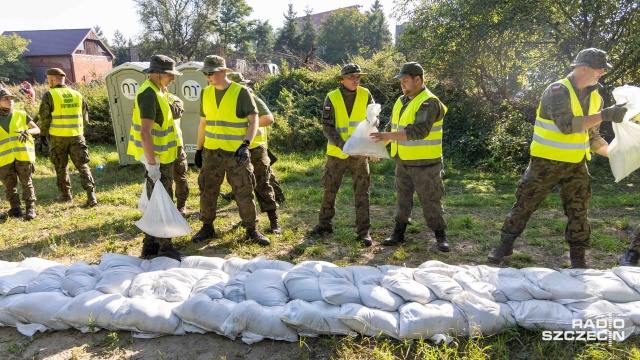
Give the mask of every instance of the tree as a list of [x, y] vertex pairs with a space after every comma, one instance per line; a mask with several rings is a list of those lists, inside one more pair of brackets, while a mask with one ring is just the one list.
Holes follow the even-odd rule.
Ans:
[[250, 32], [253, 36], [251, 40], [255, 51], [255, 57], [258, 62], [272, 62], [275, 41], [275, 37], [273, 28], [268, 20], [262, 21], [258, 20], [253, 25]]
[[10, 82], [19, 82], [28, 78], [31, 71], [28, 65], [23, 59], [22, 54], [25, 52], [30, 41], [21, 37], [14, 33], [11, 35], [0, 35], [0, 76], [8, 78]]
[[301, 32], [299, 50], [303, 56], [303, 63], [307, 63], [314, 57], [314, 53], [317, 47], [316, 41], [317, 35], [316, 28], [311, 15], [312, 13], [312, 9], [307, 7], [305, 11], [305, 16], [303, 20]]
[[93, 30], [96, 35], [105, 45], [109, 46], [109, 44], [108, 40], [104, 35], [102, 28], [98, 25], [97, 25], [95, 26], [94, 26]]
[[369, 57], [383, 49], [392, 45], [392, 38], [385, 15], [383, 11], [383, 7], [379, 0], [376, 0], [372, 5], [369, 11], [365, 14], [367, 18], [366, 22], [363, 26], [363, 45], [362, 43], [366, 55]]
[[249, 43], [251, 36], [249, 29], [253, 22], [247, 20], [247, 17], [252, 13], [252, 8], [247, 4], [245, 0], [222, 0], [219, 11], [219, 23], [217, 28], [217, 32], [219, 36], [219, 42], [223, 49], [228, 50], [230, 45], [235, 50], [243, 51], [245, 52], [249, 50]]
[[131, 45], [131, 41], [127, 41], [123, 34], [117, 29], [114, 33], [113, 45], [111, 49], [115, 56], [113, 61], [113, 65], [116, 66], [131, 61], [129, 49]]
[[293, 9], [293, 4], [289, 2], [287, 13], [283, 15], [285, 16], [283, 27], [278, 30], [274, 50], [278, 53], [284, 54], [287, 61], [292, 62], [292, 58], [291, 57], [296, 55], [297, 51], [300, 47], [300, 36], [298, 27], [296, 21], [296, 13]]
[[163, 53], [171, 56], [178, 60], [190, 60], [204, 57], [216, 29], [217, 10], [221, 0], [134, 0], [138, 8], [137, 12], [145, 29], [140, 44], [140, 54], [146, 57], [153, 53]]
[[366, 21], [366, 16], [356, 9], [352, 8], [346, 8], [337, 10], [327, 17], [326, 21], [320, 26], [320, 33], [318, 39], [318, 46], [321, 51], [320, 57], [329, 64], [333, 64], [344, 63], [349, 57], [359, 55], [363, 37], [361, 27]]

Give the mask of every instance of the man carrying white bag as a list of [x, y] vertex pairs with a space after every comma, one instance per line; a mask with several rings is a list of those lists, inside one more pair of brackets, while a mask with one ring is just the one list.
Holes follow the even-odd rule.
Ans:
[[388, 159], [390, 158], [384, 143], [378, 142], [370, 137], [370, 134], [378, 132], [376, 125], [377, 125], [380, 111], [381, 111], [381, 105], [376, 103], [372, 104], [369, 104], [366, 111], [367, 117], [365, 121], [360, 122], [349, 138], [345, 143], [342, 150], [343, 153], [351, 156], [356, 155]]

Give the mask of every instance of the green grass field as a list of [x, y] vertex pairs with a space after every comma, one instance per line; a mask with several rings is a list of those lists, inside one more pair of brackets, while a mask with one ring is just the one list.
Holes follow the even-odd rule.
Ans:
[[[372, 164], [371, 206], [373, 247], [363, 249], [355, 239], [353, 191], [347, 174], [337, 201], [337, 214], [334, 220], [334, 234], [321, 238], [306, 237], [306, 231], [315, 225], [322, 194], [320, 182], [325, 155], [320, 152], [301, 154], [278, 154], [279, 160], [274, 167], [288, 200], [279, 209], [283, 232], [281, 236], [267, 235], [273, 243], [268, 249], [243, 241], [244, 230], [233, 225], [240, 220], [235, 203], [219, 200], [219, 215], [214, 225], [221, 236], [207, 244], [191, 244], [189, 236], [173, 239], [176, 245], [184, 255], [251, 258], [259, 256], [296, 263], [306, 260], [324, 260], [340, 265], [374, 265], [391, 264], [415, 267], [425, 261], [435, 259], [451, 264], [488, 264], [486, 257], [489, 250], [498, 243], [498, 231], [514, 200], [514, 192], [520, 169], [505, 169], [505, 174], [490, 174], [456, 167], [455, 163], [445, 162], [445, 210], [452, 253], [441, 253], [436, 250], [434, 233], [426, 229], [417, 198], [408, 235], [408, 241], [401, 247], [385, 248], [379, 244], [392, 230], [395, 199], [393, 180], [394, 165], [391, 159]], [[83, 261], [98, 264], [102, 252], [113, 252], [139, 256], [143, 235], [133, 223], [141, 216], [137, 208], [143, 180], [142, 165], [120, 167], [114, 146], [94, 146], [90, 147], [92, 159], [90, 164], [96, 182], [99, 206], [89, 209], [82, 207], [86, 199], [75, 168], [71, 172], [74, 200], [69, 204], [56, 204], [55, 172], [47, 159], [37, 159], [35, 180], [37, 219], [31, 222], [11, 219], [0, 225], [0, 260], [19, 261], [26, 257], [37, 256], [67, 264]], [[540, 332], [515, 328], [498, 335], [472, 340], [461, 338], [447, 346], [421, 341], [399, 341], [377, 338], [325, 337], [301, 340], [297, 358], [309, 358], [313, 354], [334, 358], [363, 359], [465, 358], [472, 359], [547, 359], [554, 358], [617, 359], [640, 358], [640, 337], [636, 335], [620, 344], [542, 341]], [[591, 267], [601, 269], [615, 267], [619, 256], [626, 250], [631, 230], [639, 223], [640, 193], [637, 173], [615, 184], [605, 158], [591, 162], [593, 196], [590, 206], [593, 245], [587, 259]], [[565, 219], [556, 190], [533, 216], [505, 266], [518, 268], [532, 266], [555, 268], [568, 267], [568, 246], [564, 240]], [[83, 358], [100, 350], [110, 358], [127, 358], [125, 350], [140, 340], [120, 341], [127, 332], [105, 334], [100, 341], [86, 335], [85, 345], [74, 349], [72, 358]], [[189, 174], [191, 194], [188, 200], [188, 220], [195, 232], [199, 229], [198, 208], [197, 168], [191, 167]], [[0, 344], [0, 357], [38, 357], [25, 339]], [[258, 228], [262, 231], [268, 227], [267, 215], [260, 213]], [[104, 170], [94, 170], [99, 163], [105, 165]], [[36, 338], [55, 336], [51, 334], [37, 334]], [[8, 205], [4, 200], [2, 207], [6, 212]], [[77, 334], [81, 344], [84, 335]], [[231, 190], [225, 182], [223, 190]]]

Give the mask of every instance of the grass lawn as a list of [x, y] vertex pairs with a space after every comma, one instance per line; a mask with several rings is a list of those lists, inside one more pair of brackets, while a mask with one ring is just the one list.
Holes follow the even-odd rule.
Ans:
[[[333, 234], [322, 238], [307, 237], [305, 232], [315, 225], [323, 189], [319, 183], [326, 156], [318, 151], [303, 154], [277, 154], [280, 160], [273, 166], [287, 198], [279, 211], [283, 233], [279, 236], [268, 235], [273, 244], [267, 248], [245, 243], [243, 229], [233, 226], [240, 220], [235, 203], [219, 199], [218, 218], [214, 224], [221, 237], [206, 244], [191, 244], [190, 238], [201, 226], [198, 220], [199, 200], [197, 182], [198, 168], [192, 167], [189, 172], [190, 196], [188, 200], [188, 220], [194, 230], [191, 235], [174, 239], [176, 245], [184, 255], [251, 258], [259, 256], [296, 263], [306, 260], [324, 260], [340, 265], [378, 265], [389, 264], [416, 267], [424, 261], [435, 259], [450, 264], [488, 264], [486, 254], [498, 241], [499, 229], [513, 202], [519, 169], [510, 169], [501, 175], [456, 167], [455, 163], [445, 162], [445, 209], [452, 252], [443, 254], [436, 250], [434, 233], [426, 228], [417, 197], [407, 240], [403, 246], [386, 248], [379, 244], [392, 232], [395, 197], [393, 182], [394, 165], [391, 159], [372, 164], [371, 207], [373, 247], [363, 249], [355, 239], [354, 201], [349, 175], [345, 176], [338, 198]], [[37, 159], [35, 179], [37, 219], [31, 222], [11, 219], [0, 225], [0, 260], [19, 261], [26, 257], [37, 256], [67, 264], [83, 261], [98, 264], [102, 252], [113, 252], [139, 256], [143, 235], [133, 223], [141, 217], [136, 205], [142, 186], [142, 165], [120, 167], [114, 146], [94, 146], [90, 147], [92, 159], [90, 164], [97, 186], [98, 206], [91, 209], [82, 208], [86, 197], [81, 187], [77, 170], [72, 170], [73, 204], [56, 204], [55, 172], [47, 159]], [[640, 358], [640, 336], [634, 336], [620, 344], [542, 341], [540, 332], [514, 328], [497, 335], [469, 341], [463, 337], [447, 346], [420, 341], [400, 341], [362, 337], [326, 337], [302, 339], [285, 357], [290, 358], [412, 359], [417, 358], [528, 359], [589, 358], [608, 359]], [[640, 184], [637, 172], [619, 183], [614, 182], [606, 159], [599, 158], [591, 162], [593, 197], [590, 204], [592, 235], [588, 262], [592, 268], [605, 269], [613, 267], [628, 244], [631, 231], [640, 221]], [[565, 219], [556, 190], [534, 215], [516, 245], [515, 252], [503, 266], [519, 268], [533, 266], [559, 268], [568, 266], [568, 246], [564, 240]], [[117, 358], [132, 357], [130, 352], [140, 340], [131, 340], [127, 332], [107, 333], [97, 340], [92, 336], [66, 331], [80, 339], [81, 348], [69, 352], [71, 358], [102, 356]], [[38, 350], [28, 346], [35, 340], [22, 338], [0, 343], [0, 357], [38, 357]], [[261, 212], [258, 227], [261, 231], [269, 227], [267, 216]], [[36, 334], [36, 339], [60, 335]], [[291, 345], [270, 344], [275, 349]], [[98, 164], [104, 164], [104, 170], [95, 170]], [[2, 209], [8, 210], [8, 203], [3, 201]], [[231, 190], [225, 182], [222, 191]]]

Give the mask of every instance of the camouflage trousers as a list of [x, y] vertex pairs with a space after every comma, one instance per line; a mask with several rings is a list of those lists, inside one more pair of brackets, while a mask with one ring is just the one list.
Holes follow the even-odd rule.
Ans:
[[256, 183], [255, 177], [253, 173], [253, 166], [249, 160], [238, 165], [233, 152], [225, 151], [220, 149], [214, 150], [205, 148], [203, 151], [203, 163], [201, 171], [198, 178], [198, 183], [200, 191], [200, 220], [206, 224], [211, 224], [216, 219], [217, 203], [220, 191], [220, 187], [226, 175], [228, 181], [232, 188], [237, 204], [242, 223], [245, 228], [255, 228], [256, 224], [256, 208], [253, 193]]
[[396, 201], [394, 219], [397, 224], [405, 224], [409, 223], [414, 202], [414, 193], [417, 193], [423, 212], [427, 226], [434, 231], [446, 229], [446, 223], [443, 216], [444, 214], [443, 206], [441, 201], [444, 195], [444, 184], [442, 179], [444, 174], [443, 166], [443, 162], [420, 166], [407, 166], [405, 162], [397, 157], [395, 159], [396, 164], [395, 179]]
[[[169, 196], [173, 198], [173, 191], [172, 187], [173, 183], [172, 178], [173, 166], [173, 162], [168, 164], [160, 164], [160, 170], [161, 176], [160, 180], [159, 180], [169, 195]], [[171, 238], [162, 238], [154, 237], [145, 233], [145, 236], [143, 240], [144, 243], [157, 243], [163, 248], [171, 245]], [[154, 188], [155, 183], [150, 179], [146, 170], [145, 171], [145, 183], [146, 187], [147, 195], [149, 199], [151, 198]]]
[[13, 162], [0, 167], [0, 179], [5, 188], [6, 199], [9, 202], [12, 209], [21, 207], [21, 203], [17, 189], [17, 182], [19, 178], [22, 187], [22, 198], [27, 208], [34, 206], [36, 198], [32, 180], [32, 176], [35, 171], [35, 168], [33, 162], [14, 160]]
[[274, 172], [272, 168], [270, 166], [269, 171], [269, 183], [274, 191], [274, 195], [276, 202], [281, 202], [285, 201], [285, 197], [279, 181], [276, 177]]
[[370, 219], [370, 174], [368, 161], [367, 157], [359, 156], [351, 156], [345, 159], [342, 159], [328, 155], [322, 178], [322, 183], [324, 187], [324, 191], [319, 216], [319, 225], [326, 228], [332, 226], [332, 220], [335, 215], [335, 207], [336, 199], [346, 168], [351, 174], [355, 200], [356, 229], [358, 236], [364, 236], [368, 234], [371, 226]]
[[634, 251], [638, 253], [640, 253], [640, 225], [638, 225], [634, 231], [629, 249]]
[[556, 185], [560, 186], [560, 195], [565, 215], [568, 219], [565, 231], [565, 237], [571, 248], [578, 250], [588, 248], [591, 231], [588, 218], [588, 204], [591, 197], [590, 175], [584, 158], [580, 163], [571, 163], [551, 160], [535, 157], [531, 157], [530, 163], [517, 186], [516, 193], [516, 202], [505, 220], [501, 230], [501, 236], [509, 236], [516, 237], [520, 235], [525, 228], [530, 217], [539, 207]]
[[256, 198], [262, 212], [272, 211], [277, 209], [274, 190], [270, 182], [270, 176], [272, 173], [270, 166], [270, 160], [268, 156], [266, 147], [262, 146], [259, 146], [250, 150], [251, 155], [250, 159], [253, 166], [253, 173], [255, 177], [256, 184], [254, 190]]
[[57, 179], [57, 187], [63, 195], [71, 192], [71, 183], [67, 168], [69, 157], [80, 174], [82, 187], [86, 191], [93, 191], [95, 187], [95, 183], [88, 165], [90, 157], [86, 143], [83, 135], [68, 137], [63, 137], [50, 135], [50, 160], [55, 168]]
[[189, 189], [187, 179], [188, 163], [187, 159], [187, 155], [182, 146], [178, 146], [177, 151], [177, 156], [176, 160], [172, 163], [172, 176], [175, 183], [175, 193], [176, 203], [178, 208], [184, 207], [187, 199], [189, 195]]

